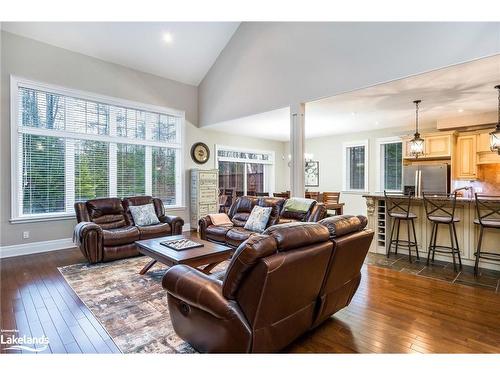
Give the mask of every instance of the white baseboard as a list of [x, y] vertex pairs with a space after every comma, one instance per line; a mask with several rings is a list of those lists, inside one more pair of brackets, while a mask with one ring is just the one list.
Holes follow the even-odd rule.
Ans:
[[[67, 238], [63, 239], [45, 241], [26, 243], [19, 244], [0, 247], [0, 258], [5, 258], [39, 253], [52, 251], [73, 248], [77, 247], [73, 243], [71, 238]], [[191, 230], [189, 224], [185, 224], [183, 227], [183, 232], [187, 232]]]
[[0, 247], [0, 258], [5, 258], [24, 255], [39, 253], [58, 250], [64, 249], [75, 248], [71, 238], [66, 238], [64, 239], [26, 243]]

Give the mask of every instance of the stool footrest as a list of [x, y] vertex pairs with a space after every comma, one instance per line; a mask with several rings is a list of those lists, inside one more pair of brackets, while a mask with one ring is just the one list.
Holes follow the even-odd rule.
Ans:
[[[500, 255], [499, 253], [485, 252], [481, 251], [479, 257], [481, 259], [485, 259], [495, 261], [500, 261]], [[476, 253], [475, 251], [474, 256], [477, 256], [477, 252]]]

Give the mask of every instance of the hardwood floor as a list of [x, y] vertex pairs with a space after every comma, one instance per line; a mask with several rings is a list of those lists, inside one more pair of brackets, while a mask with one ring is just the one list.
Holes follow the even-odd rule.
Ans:
[[[500, 296], [493, 291], [448, 283], [369, 265], [364, 265], [361, 285], [349, 307], [339, 312], [324, 324], [295, 342], [286, 351], [296, 353], [410, 353], [414, 352], [425, 353], [500, 353]], [[36, 336], [47, 335], [50, 341], [48, 353], [116, 353], [120, 351], [97, 320], [68, 285], [58, 271], [57, 267], [85, 261], [77, 249], [73, 249], [6, 259], [0, 261], [0, 280], [1, 326], [3, 330], [18, 329], [20, 335]], [[5, 353], [3, 345], [0, 353]]]

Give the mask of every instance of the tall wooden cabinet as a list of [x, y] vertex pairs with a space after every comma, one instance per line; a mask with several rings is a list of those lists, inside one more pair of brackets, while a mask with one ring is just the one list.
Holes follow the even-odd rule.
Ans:
[[198, 226], [198, 222], [200, 218], [209, 214], [214, 214], [218, 212], [218, 169], [209, 170], [191, 169], [191, 183], [190, 216], [190, 225], [192, 230], [197, 230]]
[[461, 135], [457, 137], [456, 149], [455, 166], [455, 178], [459, 179], [472, 180], [477, 178], [477, 151], [476, 134], [471, 134], [469, 135]]

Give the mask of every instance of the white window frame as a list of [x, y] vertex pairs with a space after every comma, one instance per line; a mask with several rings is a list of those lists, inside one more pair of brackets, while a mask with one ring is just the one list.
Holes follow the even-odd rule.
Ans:
[[[342, 182], [343, 192], [350, 193], [365, 193], [369, 191], [369, 140], [364, 140], [345, 142], [342, 143]], [[361, 146], [365, 147], [364, 174], [364, 189], [350, 189], [347, 185], [348, 178], [347, 177], [348, 170], [347, 169], [347, 149], [353, 147], [358, 147]]]
[[[269, 172], [264, 167], [264, 180], [263, 182], [264, 186], [269, 188], [269, 193], [274, 192], [275, 186], [275, 151], [243, 148], [232, 146], [221, 145], [215, 144], [215, 150], [214, 167], [219, 170], [219, 161], [223, 161], [236, 162], [245, 164], [245, 169], [243, 185], [244, 189], [244, 195], [247, 195], [247, 181], [246, 164], [261, 164], [269, 166]], [[223, 157], [219, 157], [219, 150], [230, 151], [243, 152], [267, 154], [270, 156], [270, 160], [262, 160], [246, 159]]]
[[[11, 148], [11, 223], [35, 222], [75, 218], [75, 213], [68, 212], [69, 199], [65, 201], [66, 212], [58, 213], [28, 214], [22, 214], [19, 199], [22, 186], [22, 174], [20, 170], [22, 161], [18, 141], [19, 133], [26, 133], [43, 136], [61, 137], [71, 139], [67, 131], [36, 128], [25, 129], [17, 123], [19, 106], [18, 99], [18, 90], [20, 86], [53, 93], [63, 96], [69, 96], [84, 100], [94, 101], [109, 105], [180, 117], [180, 142], [175, 143], [125, 138], [120, 138], [120, 143], [144, 145], [151, 155], [151, 147], [165, 147], [177, 149], [176, 162], [176, 205], [165, 205], [165, 209], [185, 209], [185, 200], [183, 188], [185, 182], [184, 169], [185, 129], [185, 111], [118, 98], [64, 87], [56, 85], [32, 80], [18, 76], [10, 75], [10, 102]], [[75, 138], [80, 139], [110, 142], [110, 161], [116, 160], [116, 146], [114, 156], [111, 147], [117, 140], [112, 135], [117, 131], [110, 126], [110, 135], [98, 135], [79, 133]], [[110, 196], [116, 193], [116, 181], [110, 179]], [[74, 176], [66, 176], [66, 184], [74, 180]], [[146, 193], [150, 193], [150, 189], [146, 184]], [[66, 166], [65, 174], [69, 168], [73, 168]], [[66, 155], [66, 159], [73, 156]]]
[[[378, 138], [376, 141], [376, 161], [377, 159], [376, 168], [376, 184], [378, 192], [383, 192], [384, 190], [382, 174], [386, 170], [382, 164], [381, 153], [381, 146], [386, 144], [401, 143], [404, 147], [402, 137], [395, 137], [390, 137]], [[386, 189], [386, 191], [391, 192], [401, 192], [403, 189], [396, 190], [390, 189]], [[404, 158], [404, 149], [402, 152], [402, 162]], [[403, 174], [403, 162], [401, 169], [402, 176]]]

